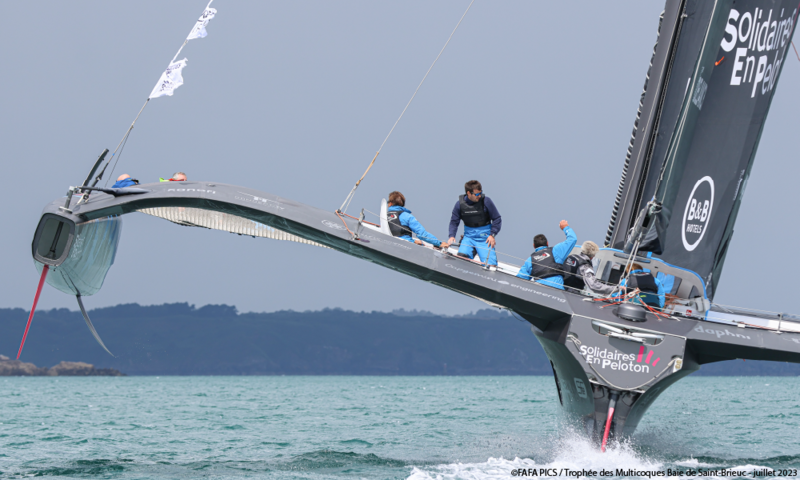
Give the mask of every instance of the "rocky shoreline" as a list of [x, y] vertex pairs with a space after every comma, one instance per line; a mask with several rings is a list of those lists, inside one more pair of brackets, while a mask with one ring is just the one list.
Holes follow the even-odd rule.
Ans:
[[80, 362], [71, 362], [63, 361], [56, 365], [50, 368], [44, 367], [38, 367], [32, 363], [28, 363], [17, 360], [11, 360], [8, 356], [0, 355], [0, 376], [127, 376], [116, 369], [108, 368], [96, 368], [91, 364]]

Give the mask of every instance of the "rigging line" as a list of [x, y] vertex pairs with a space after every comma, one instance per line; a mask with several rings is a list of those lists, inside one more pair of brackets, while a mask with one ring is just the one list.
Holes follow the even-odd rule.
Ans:
[[[108, 182], [113, 176], [114, 171], [116, 167], [122, 152], [121, 148], [123, 149], [132, 130], [136, 122], [145, 108], [149, 102], [150, 98], [148, 98], [145, 102], [134, 120], [126, 132], [110, 158], [109, 161], [110, 164], [111, 159], [116, 158], [111, 172], [107, 178], [104, 185], [107, 186]], [[116, 155], [119, 150], [119, 156]]]
[[800, 53], [799, 55], [795, 45], [794, 46], [794, 42], [792, 40], [792, 45], [798, 59], [799, 62], [800, 60]]
[[475, 0], [472, 0], [437, 56], [427, 71], [405, 107], [380, 146], [366, 170], [359, 180], [358, 180], [338, 211], [345, 212], [352, 200], [354, 194], [359, 185], [374, 164], [383, 147], [393, 132], [395, 128], [414, 99], [428, 75], [448, 45], [450, 41], [465, 17]]

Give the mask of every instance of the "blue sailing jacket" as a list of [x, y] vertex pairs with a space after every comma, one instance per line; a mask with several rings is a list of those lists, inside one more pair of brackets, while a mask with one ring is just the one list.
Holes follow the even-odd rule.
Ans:
[[[404, 207], [398, 206], [393, 206], [388, 208], [388, 212], [401, 212], [398, 218], [401, 225], [410, 229], [421, 240], [438, 247], [441, 243], [436, 237], [428, 232], [424, 228], [411, 213], [411, 211]], [[410, 234], [408, 235], [404, 235], [398, 238], [411, 242], [414, 242]]]
[[123, 188], [138, 185], [130, 178], [125, 178], [127, 179], [120, 180], [115, 183], [112, 187], [113, 188]]
[[[553, 259], [557, 264], [563, 264], [566, 259], [570, 254], [577, 242], [577, 237], [571, 227], [567, 226], [563, 230], [567, 238], [562, 242], [552, 247]], [[564, 290], [563, 283], [563, 276], [554, 276], [548, 278], [535, 281], [538, 283], [559, 289]], [[531, 273], [532, 267], [531, 258], [529, 257], [521, 268], [519, 272], [516, 276], [527, 280], [531, 280]], [[545, 246], [534, 249], [534, 253], [546, 248]]]

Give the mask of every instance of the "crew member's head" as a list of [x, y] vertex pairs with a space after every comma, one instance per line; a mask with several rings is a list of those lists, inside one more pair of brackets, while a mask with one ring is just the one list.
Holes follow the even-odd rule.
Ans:
[[645, 269], [639, 264], [637, 263], [633, 263], [629, 265], [627, 271], [626, 269], [626, 274], [627, 274], [634, 271], [641, 271]]
[[394, 191], [389, 194], [388, 201], [387, 205], [391, 207], [392, 206], [398, 206], [405, 207], [405, 197], [400, 191]]
[[482, 195], [482, 186], [480, 182], [476, 180], [471, 180], [465, 183], [465, 192], [469, 200], [473, 202], [478, 202]]
[[585, 241], [582, 245], [581, 249], [581, 253], [587, 256], [591, 259], [595, 257], [599, 250], [599, 248], [597, 244], [591, 241]]
[[132, 179], [129, 174], [122, 174], [117, 178], [117, 182], [127, 179], [131, 179], [134, 183], [138, 185], [139, 183], [139, 181], [135, 179]]
[[187, 177], [185, 173], [183, 172], [177, 172], [172, 176], [171, 180], [174, 181], [187, 181]]
[[534, 248], [544, 247], [548, 246], [548, 241], [545, 235], [543, 234], [539, 234], [535, 236], [533, 240], [533, 244]]

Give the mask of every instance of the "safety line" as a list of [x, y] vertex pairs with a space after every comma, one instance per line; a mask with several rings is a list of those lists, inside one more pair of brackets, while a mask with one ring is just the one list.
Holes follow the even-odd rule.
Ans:
[[347, 210], [355, 192], [361, 182], [374, 164], [383, 147], [408, 108], [414, 99], [419, 90], [434, 66], [448, 45], [451, 39], [463, 20], [465, 16], [471, 7], [475, 0], [472, 0], [437, 56], [431, 65], [405, 107], [385, 138], [363, 175], [355, 184], [353, 188], [346, 198], [341, 206], [338, 210], [343, 213]]

